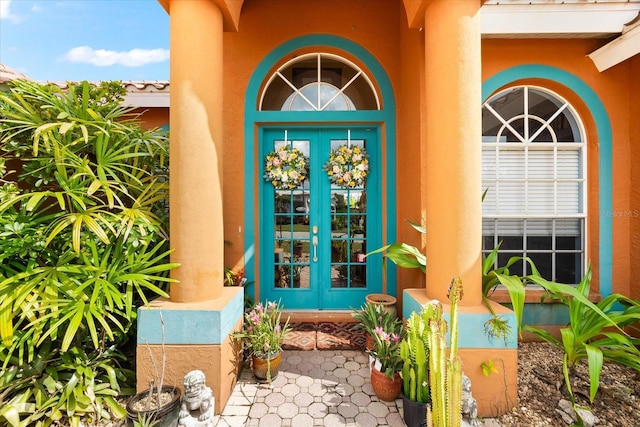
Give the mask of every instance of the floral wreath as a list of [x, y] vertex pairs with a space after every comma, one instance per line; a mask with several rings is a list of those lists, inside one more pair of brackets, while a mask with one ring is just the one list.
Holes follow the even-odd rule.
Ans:
[[284, 145], [273, 151], [268, 154], [265, 159], [265, 171], [264, 178], [272, 183], [276, 189], [294, 189], [306, 179], [307, 175], [307, 160], [300, 150], [288, 145]]
[[368, 156], [365, 149], [358, 146], [343, 145], [330, 152], [329, 160], [324, 166], [330, 179], [331, 183], [343, 188], [363, 187], [369, 172], [369, 163]]

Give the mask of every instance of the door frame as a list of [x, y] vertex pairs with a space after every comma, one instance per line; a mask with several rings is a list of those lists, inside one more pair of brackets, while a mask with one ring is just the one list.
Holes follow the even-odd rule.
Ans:
[[[263, 299], [282, 301], [284, 305], [293, 309], [345, 310], [360, 306], [367, 294], [383, 292], [383, 279], [377, 268], [382, 262], [382, 254], [375, 254], [366, 258], [366, 286], [362, 288], [333, 288], [331, 277], [332, 266], [330, 246], [332, 229], [330, 210], [323, 216], [317, 206], [309, 214], [309, 227], [317, 226], [319, 230], [318, 262], [309, 261], [310, 288], [274, 288], [275, 277], [272, 250], [275, 230], [271, 215], [274, 210], [272, 195], [273, 188], [270, 183], [263, 180], [259, 187], [259, 205], [256, 214], [261, 218], [260, 235], [260, 259], [259, 270], [262, 284], [261, 293]], [[309, 140], [309, 156], [316, 156], [314, 168], [310, 174], [311, 181], [310, 191], [317, 191], [311, 198], [317, 200], [321, 198], [326, 202], [331, 195], [331, 186], [323, 168], [325, 155], [328, 161], [331, 140], [347, 139], [348, 129], [353, 140], [364, 138], [368, 141], [367, 150], [370, 166], [370, 173], [367, 179], [366, 238], [367, 252], [382, 246], [381, 208], [383, 203], [379, 186], [381, 173], [380, 154], [381, 149], [380, 136], [380, 125], [343, 124], [337, 125], [321, 124], [306, 126], [261, 126], [258, 131], [259, 137], [258, 159], [264, 159], [267, 153], [272, 150], [271, 141], [283, 138], [287, 130], [289, 140]], [[258, 176], [264, 176], [264, 161], [259, 163]], [[300, 239], [312, 241], [311, 227], [308, 236]]]
[[[261, 280], [259, 272], [259, 247], [260, 219], [255, 213], [259, 203], [259, 187], [263, 177], [258, 175], [259, 163], [263, 161], [258, 154], [259, 127], [286, 123], [292, 126], [296, 124], [331, 124], [336, 125], [354, 123], [381, 127], [379, 136], [381, 169], [380, 184], [381, 194], [382, 244], [396, 241], [396, 103], [393, 88], [386, 72], [378, 61], [369, 51], [353, 41], [339, 36], [324, 34], [309, 34], [289, 40], [276, 47], [260, 62], [251, 75], [245, 94], [244, 127], [244, 217], [239, 232], [243, 234], [245, 275], [249, 278], [249, 283], [244, 290], [246, 295], [257, 300], [262, 299], [259, 287]], [[260, 90], [272, 67], [283, 58], [301, 49], [310, 48], [324, 50], [323, 46], [329, 47], [336, 53], [342, 52], [346, 57], [357, 58], [368, 72], [370, 77], [380, 94], [381, 110], [331, 111], [310, 112], [300, 111], [260, 111], [256, 107], [259, 103]], [[387, 262], [387, 268], [379, 272], [383, 277], [383, 292], [396, 297], [396, 266]]]

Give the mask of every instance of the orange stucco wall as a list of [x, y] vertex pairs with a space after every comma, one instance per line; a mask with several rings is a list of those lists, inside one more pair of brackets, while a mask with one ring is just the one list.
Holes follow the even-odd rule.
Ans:
[[[640, 173], [634, 173], [633, 169], [634, 165], [638, 165], [640, 161], [640, 102], [638, 102], [638, 94], [640, 94], [640, 55], [637, 55], [629, 61], [628, 93], [629, 101], [629, 138], [630, 154], [629, 159], [630, 165], [630, 207], [633, 212], [640, 212]], [[629, 296], [636, 299], [640, 299], [640, 280], [636, 279], [640, 276], [640, 231], [640, 216], [631, 219], [629, 236], [630, 240], [630, 267], [629, 278], [630, 292]]]
[[[265, 2], [247, 0], [243, 5], [239, 32], [224, 34], [224, 59], [225, 75], [224, 110], [225, 114], [224, 197], [225, 238], [232, 243], [226, 249], [225, 266], [243, 265], [243, 196], [244, 176], [242, 167], [244, 159], [244, 97], [249, 80], [257, 64], [275, 48], [288, 40], [308, 34], [331, 34], [350, 39], [364, 47], [376, 57], [392, 80], [399, 114], [404, 116], [397, 127], [398, 151], [397, 166], [401, 166], [404, 172], [398, 179], [398, 238], [420, 244], [420, 235], [408, 225], [405, 220], [419, 221], [420, 217], [420, 198], [415, 183], [420, 182], [420, 111], [416, 107], [421, 101], [416, 85], [420, 85], [420, 63], [424, 54], [419, 30], [408, 30], [405, 12], [400, 1], [385, 0], [376, 2], [376, 8], [367, 0], [342, 1], [338, 0], [295, 2], [280, 0]], [[401, 287], [416, 287], [423, 278], [414, 272], [401, 272], [402, 279], [407, 279], [407, 286], [400, 285], [396, 295], [402, 295]], [[343, 52], [338, 52], [359, 64], [363, 63]], [[288, 20], [282, 25], [284, 15], [301, 18]], [[258, 230], [260, 218], [256, 217], [256, 230]]]
[[[389, 77], [396, 97], [397, 114], [397, 197], [396, 224], [397, 239], [424, 247], [421, 237], [406, 221], [424, 221], [425, 196], [418, 185], [425, 180], [425, 145], [421, 144], [429, 124], [425, 120], [425, 64], [424, 29], [409, 29], [403, 4], [394, 0], [379, 0], [373, 6], [369, 0], [318, 0], [299, 2], [284, 0], [257, 1], [245, 0], [242, 8], [238, 32], [225, 32], [223, 40], [224, 180], [223, 184], [224, 238], [232, 244], [225, 246], [225, 267], [241, 267], [244, 262], [244, 158], [253, 154], [244, 152], [244, 101], [248, 83], [258, 63], [275, 48], [288, 40], [308, 34], [330, 34], [348, 38], [368, 50], [382, 65]], [[483, 39], [482, 44], [482, 81], [510, 67], [526, 64], [541, 64], [559, 68], [576, 76], [593, 89], [607, 110], [613, 133], [613, 213], [613, 229], [613, 291], [640, 298], [640, 283], [635, 279], [640, 273], [640, 175], [633, 173], [633, 165], [640, 161], [640, 113], [637, 96], [640, 91], [640, 57], [632, 58], [600, 74], [587, 55], [604, 44], [607, 40], [581, 39], [570, 40], [558, 39]], [[600, 210], [599, 206], [598, 167], [599, 156], [595, 122], [583, 102], [570, 89], [549, 81], [529, 80], [516, 83], [545, 85], [570, 101], [583, 120], [588, 138], [588, 218], [587, 243], [588, 257], [592, 264], [594, 291], [598, 291]], [[403, 288], [425, 287], [424, 275], [414, 270], [398, 269], [398, 295], [400, 308]], [[299, 19], [287, 19], [283, 26], [283, 16], [295, 16]], [[161, 118], [154, 118], [154, 124], [163, 124]], [[256, 215], [255, 224], [258, 231], [260, 218]], [[358, 63], [357, 58], [348, 58]]]
[[[232, 393], [238, 377], [241, 366], [241, 351], [237, 342], [228, 337], [219, 345], [138, 345], [136, 353], [136, 372], [137, 390], [140, 392], [149, 388], [150, 381], [160, 376], [164, 377], [164, 384], [174, 385], [178, 387], [184, 392], [183, 383], [184, 376], [189, 372], [196, 369], [204, 371], [207, 385], [211, 387], [215, 398], [215, 413], [220, 414]], [[243, 320], [239, 320], [231, 332], [241, 331]], [[165, 372], [161, 371], [163, 357], [165, 362]]]
[[153, 108], [145, 108], [137, 109], [133, 112], [136, 114], [141, 114], [140, 119], [141, 125], [148, 129], [159, 128], [165, 125], [169, 124], [169, 107], [155, 107]]

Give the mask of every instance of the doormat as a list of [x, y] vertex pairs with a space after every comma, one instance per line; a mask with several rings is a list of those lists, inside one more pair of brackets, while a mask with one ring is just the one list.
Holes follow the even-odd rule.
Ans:
[[286, 336], [282, 346], [283, 349], [294, 350], [364, 350], [366, 343], [366, 332], [362, 329], [358, 327], [358, 323], [350, 322], [320, 322], [316, 323], [308, 322], [303, 322], [299, 323], [290, 323], [292, 330]]

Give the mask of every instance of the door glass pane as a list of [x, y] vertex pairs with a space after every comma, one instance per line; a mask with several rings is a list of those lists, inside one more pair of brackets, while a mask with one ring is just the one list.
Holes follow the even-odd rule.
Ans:
[[[310, 266], [309, 249], [310, 243], [309, 232], [310, 192], [309, 181], [305, 180], [294, 189], [288, 190], [274, 190], [274, 232], [275, 252], [274, 263], [275, 268], [274, 277], [274, 288], [309, 288], [309, 270]], [[283, 145], [291, 145], [301, 151], [305, 156], [309, 157], [309, 140], [297, 140], [289, 141], [279, 140], [274, 143], [275, 149]]]
[[[366, 230], [367, 222], [366, 188], [347, 189], [335, 186], [331, 188], [331, 238], [330, 242], [331, 258], [331, 288], [366, 288], [366, 259], [364, 255], [367, 253], [367, 234]], [[365, 148], [365, 140], [331, 140], [331, 149], [334, 150], [345, 144], [355, 145]]]

